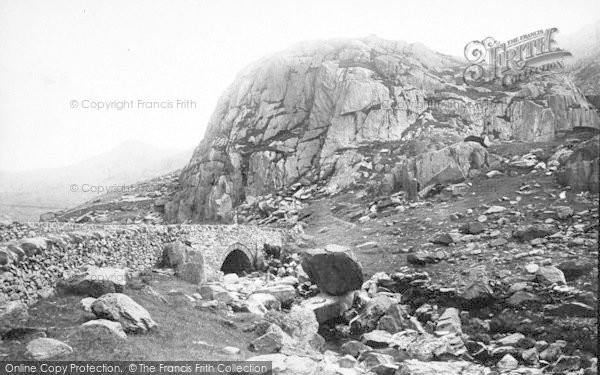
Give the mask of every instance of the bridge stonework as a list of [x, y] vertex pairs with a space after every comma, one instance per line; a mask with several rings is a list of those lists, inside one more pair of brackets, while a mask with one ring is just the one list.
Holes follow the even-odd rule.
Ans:
[[87, 265], [126, 267], [133, 272], [150, 270], [162, 262], [165, 245], [175, 241], [181, 241], [200, 251], [204, 261], [205, 273], [210, 280], [218, 276], [223, 263], [231, 253], [242, 254], [255, 266], [260, 263], [264, 244], [280, 246], [293, 235], [286, 230], [274, 228], [239, 225], [98, 225], [59, 223], [36, 223], [0, 225], [0, 303], [7, 300], [20, 300], [29, 303], [51, 295], [58, 280], [68, 277]]

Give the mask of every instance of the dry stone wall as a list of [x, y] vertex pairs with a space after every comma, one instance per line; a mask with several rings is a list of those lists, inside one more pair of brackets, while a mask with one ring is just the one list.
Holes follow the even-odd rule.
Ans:
[[211, 277], [216, 277], [223, 261], [231, 250], [239, 249], [248, 252], [249, 256], [257, 257], [261, 254], [264, 244], [281, 245], [289, 233], [281, 229], [236, 225], [227, 226], [191, 225], [82, 225], [63, 223], [22, 223], [0, 224], [0, 304], [8, 300], [20, 300], [29, 304], [52, 295], [57, 281], [70, 276], [86, 265], [126, 267], [132, 272], [148, 270], [158, 265], [162, 260], [164, 245], [174, 241], [182, 241], [201, 251], [205, 261], [205, 273]]

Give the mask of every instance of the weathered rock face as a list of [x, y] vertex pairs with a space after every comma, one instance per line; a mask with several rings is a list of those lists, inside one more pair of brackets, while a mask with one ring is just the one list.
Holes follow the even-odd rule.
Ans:
[[559, 177], [560, 182], [570, 186], [576, 190], [589, 190], [593, 192], [600, 192], [600, 136], [596, 136], [581, 143], [568, 158], [565, 163], [565, 170]]
[[465, 136], [487, 134], [495, 138], [531, 141], [551, 139], [556, 131], [582, 126], [599, 127], [598, 115], [569, 79], [559, 74], [546, 73], [512, 90], [465, 86], [459, 78], [463, 68], [459, 60], [428, 50], [425, 46], [370, 37], [362, 39], [321, 41], [304, 43], [253, 64], [243, 71], [221, 97], [209, 123], [205, 137], [195, 151], [191, 161], [181, 174], [179, 192], [165, 207], [168, 220], [173, 222], [215, 220], [228, 222], [233, 220], [235, 207], [247, 200], [287, 188], [296, 183], [309, 184], [325, 180], [331, 192], [340, 190], [353, 184], [360, 174], [361, 167], [367, 168], [376, 146], [391, 146], [401, 157], [409, 148], [437, 150], [462, 140]]
[[480, 170], [488, 166], [488, 153], [483, 146], [475, 142], [462, 142], [447, 147], [437, 151], [426, 152], [410, 159], [404, 164], [402, 172], [402, 186], [408, 188], [412, 179], [416, 180], [417, 186], [424, 187], [430, 184], [437, 183], [452, 183], [459, 182], [475, 174]]

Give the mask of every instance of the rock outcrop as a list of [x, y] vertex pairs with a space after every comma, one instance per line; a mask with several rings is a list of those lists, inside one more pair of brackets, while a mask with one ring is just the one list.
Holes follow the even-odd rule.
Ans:
[[[597, 113], [565, 75], [546, 71], [509, 90], [504, 88], [466, 86], [461, 78], [464, 67], [460, 60], [434, 52], [420, 45], [369, 37], [303, 43], [271, 57], [260, 60], [243, 71], [221, 97], [211, 118], [204, 138], [180, 176], [178, 192], [165, 207], [166, 218], [172, 222], [234, 221], [237, 205], [296, 185], [325, 184], [329, 192], [334, 193], [351, 186], [365, 176], [390, 190], [400, 188], [399, 183], [390, 182], [395, 163], [425, 151], [436, 151], [462, 140], [469, 135], [488, 135], [493, 139], [513, 139], [525, 141], [550, 140], [558, 131], [581, 127], [600, 127]], [[386, 166], [374, 168], [374, 162], [381, 159], [379, 152], [384, 150], [391, 155]]]
[[570, 186], [577, 191], [584, 190], [588, 190], [594, 192], [600, 191], [600, 136], [596, 136], [579, 144], [574, 151], [568, 158], [565, 163], [565, 168], [563, 173], [559, 177], [560, 182]]

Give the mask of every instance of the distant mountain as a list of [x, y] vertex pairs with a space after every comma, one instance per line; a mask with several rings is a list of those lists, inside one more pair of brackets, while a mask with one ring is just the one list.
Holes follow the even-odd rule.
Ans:
[[[99, 189], [123, 189], [122, 185], [129, 185], [174, 171], [183, 167], [191, 157], [193, 150], [162, 149], [145, 143], [128, 141], [103, 154], [95, 156], [74, 165], [60, 168], [43, 169], [20, 172], [0, 172], [0, 215], [12, 219], [37, 221], [41, 213], [58, 210], [77, 205], [97, 197]], [[135, 194], [134, 188], [131, 193]]]

